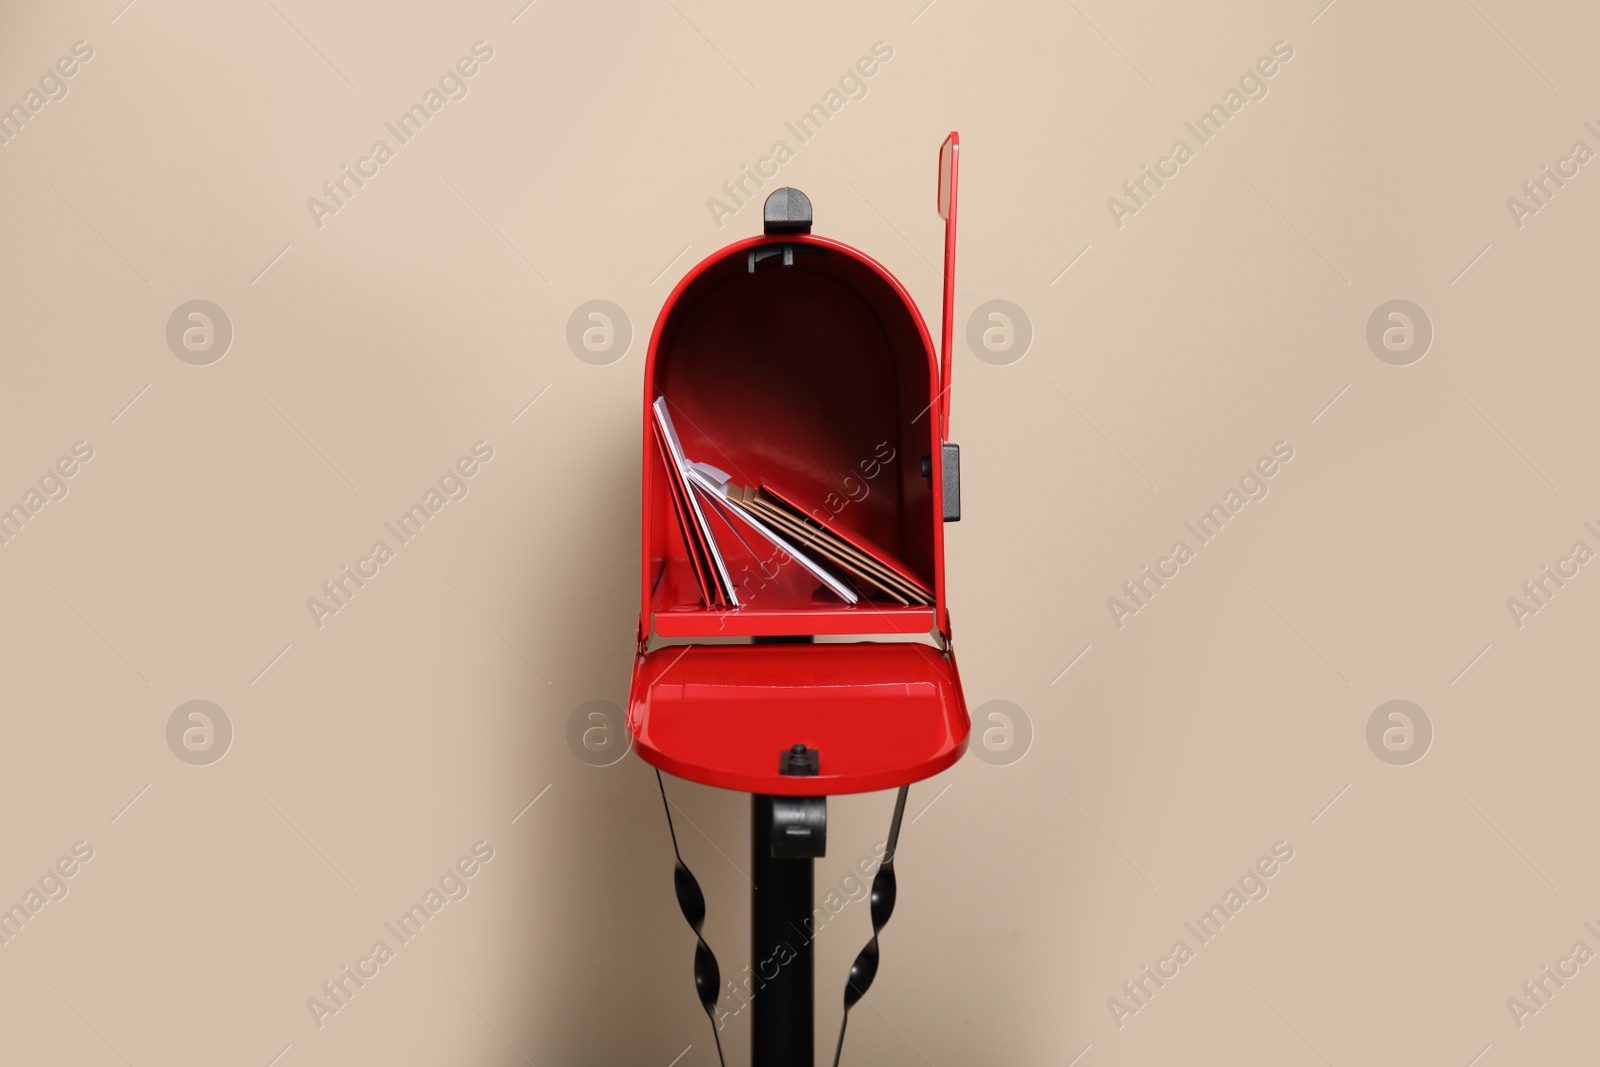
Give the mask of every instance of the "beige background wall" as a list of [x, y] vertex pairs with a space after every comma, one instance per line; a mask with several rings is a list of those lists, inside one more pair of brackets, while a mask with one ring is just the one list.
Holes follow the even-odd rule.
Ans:
[[[941, 225], [932, 209], [935, 150], [950, 128], [964, 135], [957, 335], [987, 300], [1010, 300], [1032, 328], [1027, 353], [959, 351], [951, 434], [965, 449], [965, 519], [948, 530], [950, 598], [968, 701], [996, 749], [913, 789], [880, 978], [852, 1026], [852, 1064], [1552, 1064], [1593, 1050], [1600, 964], [1560, 964], [1578, 940], [1600, 952], [1600, 876], [1593, 848], [1598, 564], [1559, 563], [1579, 540], [1600, 551], [1592, 295], [1600, 178], [1588, 164], [1519, 228], [1506, 201], [1600, 125], [1594, 10], [1571, 2], [1304, 3], [828, 4], [800, 14], [708, 0], [324, 5], [301, 0], [76, 0], [0, 11], [0, 103], [19, 102], [78, 40], [94, 52], [1, 150], [0, 502], [22, 504], [59, 457], [93, 449], [0, 551], [5, 707], [0, 902], [40, 903], [0, 950], [1, 1060], [77, 1064], [711, 1064], [713, 1050], [688, 977], [693, 942], [670, 895], [670, 849], [652, 776], [638, 759], [586, 766], [565, 741], [575, 708], [625, 698], [635, 624], [640, 373], [649, 328], [672, 283], [699, 258], [759, 228], [755, 206], [716, 226], [705, 203], [881, 40], [894, 55], [780, 174], [815, 200], [818, 229], [881, 258], [936, 320]], [[685, 853], [710, 898], [707, 937], [730, 974], [747, 958], [746, 800], [674, 780]], [[305, 604], [481, 440], [494, 456], [341, 610], [316, 622]], [[1120, 629], [1107, 605], [1279, 441], [1294, 457]], [[320, 1029], [308, 1004], [478, 843], [494, 856]], [[865, 904], [851, 902], [818, 938], [818, 1043], [830, 1047], [847, 963], [870, 933]], [[818, 885], [830, 885], [885, 832], [891, 795], [838, 799]], [[598, 298], [624, 309], [633, 344], [606, 366], [579, 360], [564, 339], [573, 310]], [[1294, 55], [1208, 145], [1184, 130], [1280, 40]], [[480, 40], [494, 53], [409, 144], [383, 130]], [[1185, 930], [1280, 841], [1294, 854], [1209, 945]], [[230, 346], [176, 357], [166, 323], [190, 300], [212, 301], [232, 326]], [[1196, 155], [1119, 229], [1106, 202], [1181, 137]], [[1391, 299], [1420, 307], [1434, 335], [1381, 361], [1367, 342], [1368, 318]], [[319, 228], [305, 202], [382, 137], [395, 155]], [[1135, 1015], [1109, 1001], [1181, 938], [1195, 954]], [[169, 746], [168, 720], [190, 700], [214, 702], [233, 734], [198, 735]], [[1506, 602], [1548, 564], [1578, 572], [1520, 626]], [[1368, 746], [1368, 719], [1391, 699], [1414, 702], [1409, 747]], [[1535, 1014], [1507, 1008], [1545, 965], [1578, 970]], [[729, 1062], [746, 1062], [749, 1012], [728, 1023]], [[991, 700], [1015, 704], [1016, 760]]]

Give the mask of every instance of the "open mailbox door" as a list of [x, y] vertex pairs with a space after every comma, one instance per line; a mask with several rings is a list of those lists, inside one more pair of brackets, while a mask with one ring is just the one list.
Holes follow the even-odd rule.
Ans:
[[[731, 790], [785, 796], [825, 796], [895, 788], [930, 776], [954, 764], [963, 751], [969, 725], [952, 656], [920, 643], [866, 643], [669, 646], [644, 657], [629, 712], [639, 755], [668, 774]], [[781, 775], [780, 757], [798, 743], [818, 754], [817, 774]]]

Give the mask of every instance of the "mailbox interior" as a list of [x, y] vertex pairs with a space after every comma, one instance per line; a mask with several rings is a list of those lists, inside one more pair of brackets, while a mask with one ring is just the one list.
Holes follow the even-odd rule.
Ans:
[[[646, 384], [643, 634], [652, 622], [662, 636], [709, 636], [771, 633], [924, 634], [944, 624], [939, 463], [929, 479], [922, 474], [923, 457], [937, 454], [938, 380], [931, 340], [915, 305], [898, 282], [870, 258], [840, 243], [812, 236], [762, 237], [731, 246], [696, 267], [668, 300], [652, 338]], [[665, 467], [656, 451], [647, 408], [657, 394], [666, 396], [687, 455], [723, 469], [741, 486], [771, 485], [829, 523], [846, 527], [901, 559], [935, 593], [936, 607], [906, 607], [867, 594], [853, 608], [819, 586], [797, 564], [775, 565], [770, 547], [744, 530], [751, 552], [712, 520], [743, 604], [737, 612], [708, 608], [701, 597], [673, 511]], [[768, 252], [751, 270], [751, 251]]]

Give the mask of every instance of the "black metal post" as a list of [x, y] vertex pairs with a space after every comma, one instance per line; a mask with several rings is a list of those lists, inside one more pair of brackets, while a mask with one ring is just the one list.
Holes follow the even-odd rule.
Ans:
[[752, 798], [752, 963], [752, 1067], [814, 1067], [814, 967], [809, 925], [813, 907], [813, 859], [773, 858], [773, 796], [756, 794]]

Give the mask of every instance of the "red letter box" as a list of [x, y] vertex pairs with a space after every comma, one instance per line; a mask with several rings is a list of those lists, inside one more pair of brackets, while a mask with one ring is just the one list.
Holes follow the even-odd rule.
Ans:
[[[951, 642], [944, 581], [944, 522], [959, 517], [959, 451], [947, 443], [958, 141], [953, 132], [941, 148], [938, 207], [946, 222], [942, 360], [909, 293], [881, 264], [843, 242], [811, 234], [811, 203], [796, 189], [777, 189], [765, 202], [764, 233], [732, 244], [698, 263], [671, 292], [655, 324], [645, 365], [641, 609], [628, 719], [638, 755], [666, 774], [754, 795], [755, 937], [797, 938], [786, 922], [811, 918], [811, 863], [823, 846], [826, 795], [900, 788], [892, 837], [898, 833], [906, 786], [951, 766], [965, 749], [969, 726]], [[756, 1062], [811, 1065], [810, 945], [787, 945], [794, 955], [754, 997]], [[695, 969], [703, 1004], [716, 1023], [717, 970], [702, 939]], [[893, 904], [892, 840], [872, 893], [874, 931]], [[877, 965], [876, 934], [848, 980], [846, 1008], [864, 991]], [[678, 897], [697, 932], [705, 904], [680, 861]], [[773, 945], [752, 944], [752, 958], [767, 961]], [[698, 468], [686, 481], [680, 461]]]

